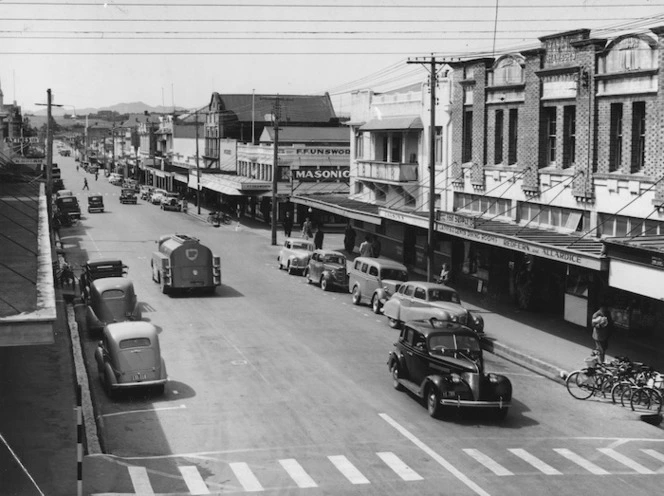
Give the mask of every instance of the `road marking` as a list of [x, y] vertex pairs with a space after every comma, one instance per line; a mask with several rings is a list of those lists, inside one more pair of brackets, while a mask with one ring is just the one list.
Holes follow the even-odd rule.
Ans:
[[358, 469], [343, 455], [338, 455], [334, 456], [328, 456], [328, 458], [343, 475], [353, 484], [367, 484], [371, 482], [364, 477]]
[[259, 492], [264, 490], [263, 486], [259, 482], [247, 464], [242, 462], [237, 462], [228, 464], [240, 483], [246, 492]]
[[14, 459], [28, 478], [32, 483], [40, 495], [40, 496], [44, 496], [44, 494], [32, 476], [11, 447], [0, 432], [0, 440], [11, 454]]
[[568, 449], [554, 448], [554, 451], [592, 473], [596, 475], [608, 475], [609, 472], [605, 470]]
[[528, 463], [545, 474], [550, 475], [561, 475], [561, 472], [552, 467], [533, 455], [529, 453], [523, 449], [509, 449], [508, 451], [512, 452], [515, 455]]
[[294, 459], [281, 459], [279, 462], [293, 480], [298, 486], [300, 488], [306, 488], [317, 487], [317, 485], [313, 479], [308, 475], [300, 464]]
[[407, 481], [423, 480], [423, 478], [400, 459], [392, 452], [378, 452], [377, 456], [381, 458], [392, 470], [404, 480]]
[[[652, 449], [641, 449], [641, 451], [661, 462], [664, 462], [664, 455], [663, 455], [657, 451]], [[657, 471], [657, 473], [664, 473], [664, 466]]]
[[123, 412], [119, 412], [104, 414], [99, 415], [98, 417], [109, 417], [130, 414], [142, 413], [169, 410], [186, 409], [186, 405], [182, 404], [182, 405], [171, 407], [166, 407], [149, 409], [135, 410], [127, 411]]
[[622, 464], [630, 468], [636, 472], [640, 474], [652, 474], [656, 473], [622, 454], [617, 452], [610, 448], [598, 448], [598, 451], [612, 458]]
[[478, 450], [474, 449], [463, 449], [464, 452], [483, 465], [490, 470], [496, 475], [501, 476], [509, 476], [514, 475], [513, 473], [498, 463], [488, 456], [484, 454]]
[[143, 495], [150, 496], [155, 494], [152, 487], [145, 467], [137, 466], [129, 466], [128, 469], [130, 478], [134, 489], [134, 493]]
[[386, 414], [380, 412], [379, 416], [414, 444], [447, 470], [470, 489], [480, 496], [489, 496], [489, 493], [483, 489], [451, 464], [441, 456], [425, 444]]
[[189, 490], [192, 495], [198, 495], [211, 494], [206, 484], [202, 478], [196, 466], [178, 466], [178, 467]]

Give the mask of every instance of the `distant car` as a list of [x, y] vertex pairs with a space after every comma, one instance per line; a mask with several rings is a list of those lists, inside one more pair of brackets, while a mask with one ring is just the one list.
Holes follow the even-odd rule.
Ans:
[[442, 321], [458, 322], [469, 327], [480, 334], [484, 331], [484, 322], [482, 316], [478, 314], [474, 314], [463, 306], [457, 292], [448, 286], [436, 283], [419, 281], [409, 281], [402, 284], [398, 290], [383, 306], [383, 314], [387, 317], [390, 327], [397, 328], [404, 322], [412, 320], [428, 319], [432, 317]]
[[178, 193], [172, 192], [167, 192], [162, 195], [160, 206], [162, 210], [182, 211], [182, 204]]
[[131, 320], [140, 320], [142, 315], [132, 281], [124, 277], [110, 277], [95, 280], [90, 283], [86, 311], [86, 324], [89, 331], [96, 332], [102, 329], [106, 324]]
[[81, 297], [84, 304], [87, 304], [90, 292], [90, 285], [94, 280], [111, 277], [124, 277], [127, 273], [127, 267], [120, 259], [100, 259], [96, 260], [88, 260], [82, 267], [82, 271], [79, 282]]
[[308, 266], [311, 257], [315, 249], [315, 245], [312, 241], [299, 238], [286, 238], [278, 256], [278, 266], [280, 270], [284, 268], [291, 274], [298, 272], [303, 273]]
[[79, 204], [77, 198], [74, 196], [63, 196], [56, 198], [55, 203], [56, 207], [61, 214], [73, 219], [81, 219], [81, 212]]
[[110, 184], [117, 185], [121, 185], [123, 181], [122, 175], [121, 175], [117, 173], [111, 173], [108, 177], [108, 181]]
[[374, 313], [380, 313], [384, 303], [400, 286], [404, 282], [408, 280], [408, 272], [406, 266], [391, 259], [367, 257], [356, 257], [349, 270], [348, 288], [352, 295], [352, 304], [359, 305], [365, 301], [369, 301]]
[[140, 199], [150, 201], [150, 197], [154, 188], [150, 186], [144, 185], [140, 185], [139, 188], [139, 193]]
[[166, 366], [161, 354], [157, 330], [155, 326], [147, 322], [125, 322], [110, 324], [104, 327], [101, 339], [94, 354], [99, 378], [108, 396], [112, 398], [116, 391], [131, 388], [154, 388], [159, 394], [163, 394], [167, 380]]
[[163, 195], [168, 192], [167, 191], [162, 189], [155, 189], [152, 193], [150, 197], [150, 202], [154, 205], [161, 205], [161, 201], [163, 197]]
[[56, 199], [66, 197], [73, 197], [74, 193], [70, 190], [65, 189], [61, 189], [56, 192], [55, 197]]
[[87, 209], [88, 213], [100, 212], [104, 212], [103, 196], [99, 195], [92, 195], [88, 197], [88, 205]]
[[485, 374], [482, 350], [478, 336], [473, 330], [458, 323], [433, 319], [410, 321], [404, 325], [394, 349], [389, 354], [387, 364], [392, 376], [393, 387], [398, 390], [406, 389], [425, 401], [429, 414], [433, 417], [439, 416], [445, 407], [458, 409], [463, 408], [484, 409], [493, 413], [501, 420], [505, 417], [511, 404], [512, 394], [512, 384], [506, 376], [491, 373]]
[[137, 204], [137, 195], [135, 189], [126, 188], [122, 188], [119, 200], [121, 204]]
[[308, 283], [314, 282], [320, 284], [321, 289], [327, 291], [335, 287], [346, 290], [348, 282], [346, 263], [346, 258], [341, 252], [320, 249], [315, 251], [312, 255], [305, 273]]

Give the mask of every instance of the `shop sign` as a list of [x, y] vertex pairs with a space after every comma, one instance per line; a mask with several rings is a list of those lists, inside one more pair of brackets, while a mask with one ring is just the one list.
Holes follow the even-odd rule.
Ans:
[[380, 208], [379, 211], [379, 215], [384, 218], [392, 220], [409, 225], [419, 227], [424, 229], [428, 229], [428, 218], [421, 217], [419, 216], [400, 213], [401, 212]]
[[12, 157], [12, 162], [17, 165], [34, 166], [39, 166], [44, 162], [44, 158], [32, 158], [16, 157]]
[[302, 182], [337, 182], [348, 181], [350, 177], [350, 167], [344, 167], [335, 169], [310, 167], [302, 167], [298, 169], [292, 169], [291, 171], [293, 179]]
[[39, 143], [40, 141], [39, 137], [15, 137], [13, 138], [5, 138], [5, 142], [8, 143], [18, 144], [21, 143]]
[[565, 65], [574, 63], [576, 60], [576, 50], [572, 47], [570, 38], [562, 37], [545, 40], [545, 47], [546, 52], [545, 57], [545, 66], [556, 65]]
[[584, 267], [595, 270], [602, 270], [602, 261], [598, 258], [591, 257], [586, 255], [566, 250], [562, 250], [524, 240], [516, 239], [513, 237], [498, 235], [490, 232], [473, 229], [468, 229], [463, 227], [441, 223], [436, 223], [436, 230], [466, 239], [522, 252], [530, 255], [537, 256], [561, 262]]
[[350, 147], [336, 148], [329, 148], [300, 148], [296, 149], [296, 154], [299, 155], [350, 155]]
[[442, 221], [449, 223], [454, 224], [464, 225], [471, 228], [476, 228], [476, 219], [474, 218], [448, 212], [438, 211], [437, 214], [437, 220]]

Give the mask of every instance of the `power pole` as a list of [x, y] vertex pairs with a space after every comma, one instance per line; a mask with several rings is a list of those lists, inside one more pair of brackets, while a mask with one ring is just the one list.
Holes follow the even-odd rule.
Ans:
[[52, 206], [53, 184], [52, 172], [53, 162], [53, 130], [51, 122], [52, 118], [52, 106], [56, 106], [60, 107], [63, 105], [54, 105], [52, 102], [52, 95], [50, 87], [47, 91], [47, 104], [37, 103], [34, 105], [47, 106], [47, 125], [46, 148], [46, 193], [47, 209], [49, 221], [52, 219]]
[[196, 110], [195, 115], [195, 141], [196, 157], [195, 155], [197, 178], [197, 194], [196, 198], [197, 210], [198, 215], [201, 215], [200, 196], [200, 178], [199, 155], [199, 137], [198, 114], [198, 110]]
[[434, 240], [435, 208], [435, 141], [436, 137], [435, 118], [437, 74], [437, 66], [446, 63], [443, 61], [439, 61], [432, 55], [429, 59], [417, 57], [413, 60], [408, 59], [407, 64], [418, 64], [429, 65], [430, 77], [430, 114], [429, 137], [429, 214], [427, 248], [427, 281], [432, 282], [434, 278]]

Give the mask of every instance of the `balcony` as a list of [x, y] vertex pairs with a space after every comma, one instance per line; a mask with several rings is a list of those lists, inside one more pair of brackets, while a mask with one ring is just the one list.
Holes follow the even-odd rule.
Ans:
[[395, 183], [416, 182], [418, 179], [418, 164], [392, 163], [377, 161], [357, 160], [357, 178], [371, 179], [384, 182]]

